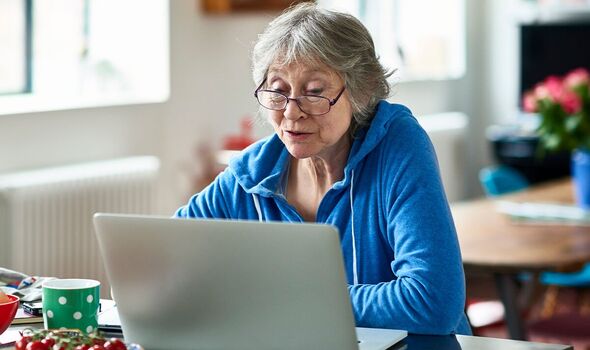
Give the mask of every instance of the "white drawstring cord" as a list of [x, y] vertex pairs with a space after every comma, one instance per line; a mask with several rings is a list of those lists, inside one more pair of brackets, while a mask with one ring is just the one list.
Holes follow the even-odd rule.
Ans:
[[[358, 284], [357, 261], [356, 246], [354, 224], [354, 209], [353, 205], [354, 175], [354, 170], [352, 170], [351, 176], [350, 197], [351, 219], [351, 227], [352, 249], [352, 256], [353, 260], [352, 264], [353, 280], [353, 284], [356, 285]], [[259, 221], [262, 222], [263, 220], [262, 214], [258, 197], [254, 194], [252, 194], [253, 199], [255, 208], [258, 215]]]
[[257, 212], [258, 216], [259, 222], [262, 222], [263, 220], [262, 214], [258, 197], [254, 194], [252, 194], [253, 199], [255, 208]]
[[351, 175], [350, 196], [351, 218], [351, 226], [352, 248], [352, 256], [353, 260], [352, 264], [353, 280], [353, 284], [356, 285], [358, 284], [357, 262], [356, 245], [355, 237], [354, 222], [354, 218], [353, 195], [354, 173], [354, 169], [353, 168]]

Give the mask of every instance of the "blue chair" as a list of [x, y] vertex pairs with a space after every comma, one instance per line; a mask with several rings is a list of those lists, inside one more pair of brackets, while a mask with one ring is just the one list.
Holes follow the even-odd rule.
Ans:
[[[488, 197], [493, 197], [526, 189], [530, 185], [525, 177], [515, 169], [503, 165], [501, 166], [494, 166], [483, 168], [478, 175], [482, 186], [485, 192]], [[580, 270], [572, 273], [550, 272], [542, 272], [539, 279], [541, 283], [548, 286], [565, 287], [575, 287], [579, 288], [590, 287], [590, 263], [588, 263]], [[553, 288], [549, 294], [554, 307], [557, 296], [557, 289]], [[544, 312], [546, 316], [550, 316], [552, 312], [545, 307]]]
[[555, 272], [542, 272], [539, 279], [542, 284], [550, 286], [545, 295], [545, 301], [542, 313], [542, 317], [549, 317], [552, 315], [557, 303], [558, 291], [558, 287], [562, 287], [579, 288], [584, 289], [581, 294], [580, 310], [583, 315], [590, 316], [590, 294], [588, 289], [590, 286], [590, 263], [586, 263], [581, 270], [569, 273]]
[[590, 287], [590, 263], [586, 263], [581, 270], [575, 272], [569, 273], [548, 272], [544, 272], [540, 277], [541, 283], [549, 285], [558, 285], [566, 287]]
[[529, 182], [519, 171], [507, 166], [496, 166], [492, 167], [487, 167], [480, 170], [479, 177], [481, 184], [487, 196], [492, 197], [523, 190], [529, 187]]

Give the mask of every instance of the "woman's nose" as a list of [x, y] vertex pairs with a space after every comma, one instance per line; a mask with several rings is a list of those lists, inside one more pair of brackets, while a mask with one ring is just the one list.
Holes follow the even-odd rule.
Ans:
[[303, 112], [301, 110], [297, 104], [298, 103], [294, 100], [289, 100], [283, 113], [285, 117], [286, 118], [290, 120], [296, 120], [301, 118], [305, 118], [307, 115]]

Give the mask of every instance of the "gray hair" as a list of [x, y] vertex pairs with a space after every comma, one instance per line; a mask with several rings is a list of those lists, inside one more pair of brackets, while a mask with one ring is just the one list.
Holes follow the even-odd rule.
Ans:
[[313, 3], [305, 2], [288, 9], [270, 23], [260, 36], [253, 50], [252, 60], [253, 81], [258, 85], [265, 79], [270, 65], [277, 62], [287, 65], [293, 62], [314, 63], [321, 63], [333, 70], [343, 79], [350, 97], [353, 113], [351, 132], [370, 123], [379, 100], [389, 98], [390, 88], [387, 79], [395, 71], [389, 71], [381, 65], [376, 55], [373, 41], [369, 32], [357, 18], [349, 14], [323, 9]]

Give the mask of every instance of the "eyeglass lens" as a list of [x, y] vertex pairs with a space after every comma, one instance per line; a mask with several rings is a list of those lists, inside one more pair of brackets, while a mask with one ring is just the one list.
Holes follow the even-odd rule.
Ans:
[[[308, 114], [314, 115], [327, 113], [330, 109], [330, 102], [326, 97], [306, 95], [305, 96], [301, 96], [294, 99], [301, 110]], [[276, 92], [262, 90], [257, 92], [258, 102], [264, 107], [273, 110], [281, 110], [285, 109], [289, 100], [286, 96]]]

